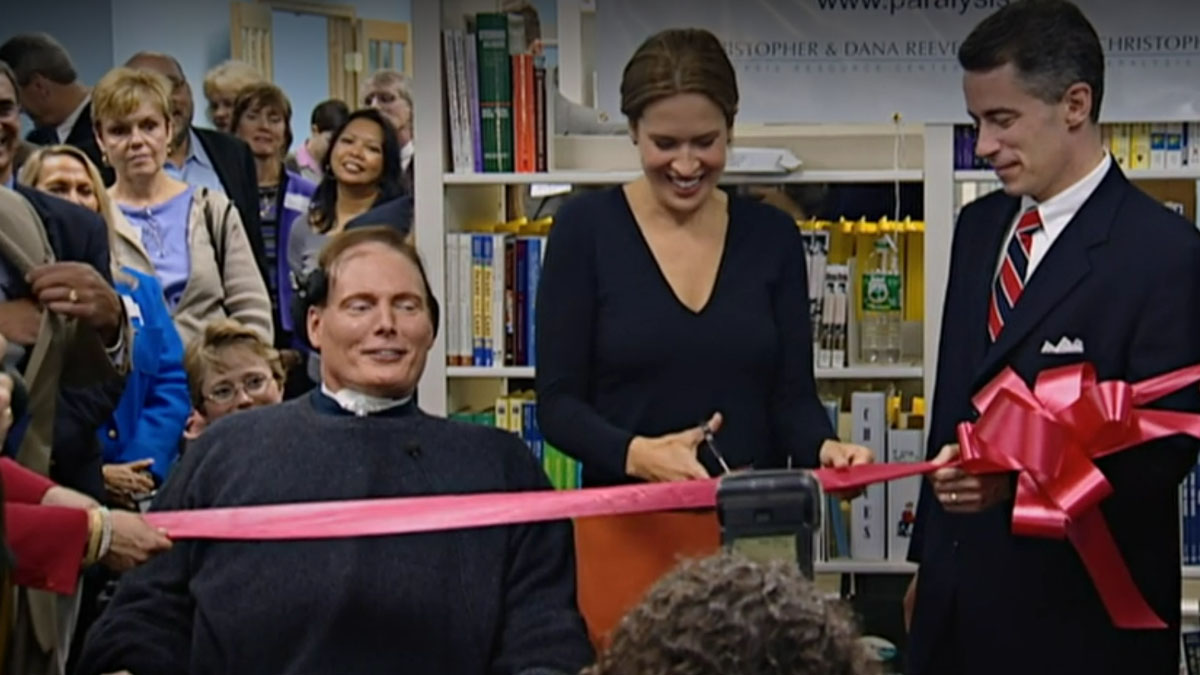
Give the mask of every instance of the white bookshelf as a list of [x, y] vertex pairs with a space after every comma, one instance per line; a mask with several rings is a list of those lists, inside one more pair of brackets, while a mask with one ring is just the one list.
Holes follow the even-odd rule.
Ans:
[[1200, 566], [1192, 565], [1186, 565], [1182, 567], [1182, 578], [1187, 579], [1200, 579]]
[[[815, 369], [815, 378], [821, 380], [845, 380], [862, 379], [885, 380], [908, 380], [921, 379], [924, 375], [924, 367], [917, 365], [898, 365], [894, 366], [866, 366], [832, 369]], [[446, 377], [450, 379], [533, 379], [537, 370], [531, 366], [480, 367], [470, 366], [448, 366], [446, 370]]]
[[[623, 170], [561, 170], [549, 172], [529, 173], [447, 173], [443, 175], [443, 182], [445, 186], [486, 185], [562, 184], [599, 185], [617, 184], [632, 181], [641, 175], [641, 171]], [[830, 170], [798, 171], [786, 174], [746, 173], [727, 173], [722, 176], [721, 183], [728, 184], [862, 183], [919, 182], [923, 180], [923, 171], [918, 169], [880, 170]]]

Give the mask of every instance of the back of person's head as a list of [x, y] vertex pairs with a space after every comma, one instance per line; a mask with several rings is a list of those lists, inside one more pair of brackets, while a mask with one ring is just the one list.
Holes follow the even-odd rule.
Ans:
[[268, 81], [259, 70], [246, 62], [235, 60], [227, 60], [210, 69], [205, 75], [203, 82], [203, 89], [206, 97], [210, 100], [222, 95], [228, 95], [234, 98], [246, 87]]
[[985, 72], [1011, 64], [1024, 88], [1031, 95], [1049, 104], [1058, 103], [1070, 87], [1078, 83], [1088, 84], [1092, 93], [1091, 122], [1098, 123], [1103, 94], [1105, 65], [1102, 47], [1095, 29], [1076, 5], [1066, 0], [1016, 0], [984, 19], [959, 46], [958, 61], [967, 72]]
[[346, 132], [347, 128], [357, 120], [369, 120], [380, 129], [383, 141], [381, 151], [382, 166], [377, 180], [378, 194], [373, 207], [397, 198], [404, 193], [401, 178], [400, 143], [395, 129], [385, 116], [377, 110], [369, 108], [354, 110], [332, 134], [322, 167], [322, 178], [311, 200], [308, 223], [318, 232], [326, 233], [334, 226], [337, 212], [338, 179], [332, 163], [337, 152], [339, 140]]
[[791, 562], [759, 563], [737, 554], [725, 552], [709, 558], [686, 562], [658, 582], [635, 608], [622, 619], [613, 633], [611, 644], [594, 666], [584, 670], [582, 675], [859, 675], [869, 672], [865, 652], [859, 644], [856, 628], [843, 607], [823, 597]]
[[77, 73], [68, 52], [57, 40], [45, 33], [29, 33], [14, 36], [0, 45], [0, 60], [8, 63], [15, 73], [18, 85], [24, 87], [36, 75], [40, 75], [50, 81], [59, 84], [71, 84], [77, 80]]
[[133, 114], [145, 102], [150, 103], [156, 111], [162, 114], [165, 122], [170, 123], [171, 117], [171, 107], [170, 100], [171, 84], [165, 77], [153, 71], [126, 67], [119, 67], [111, 70], [97, 83], [92, 93], [92, 116], [98, 129], [102, 121], [120, 119]]
[[348, 107], [343, 101], [336, 99], [330, 99], [315, 105], [311, 113], [310, 124], [318, 132], [331, 132], [343, 125], [350, 113]]
[[230, 370], [231, 355], [238, 352], [261, 360], [269, 370], [281, 393], [283, 389], [288, 365], [285, 361], [284, 356], [269, 343], [255, 330], [233, 319], [222, 319], [207, 323], [203, 335], [196, 337], [187, 345], [184, 356], [184, 364], [193, 406], [197, 410], [204, 411], [206, 400], [205, 383], [207, 378]]
[[676, 94], [691, 93], [700, 94], [711, 100], [722, 112], [729, 127], [733, 126], [738, 107], [739, 97], [735, 71], [719, 39], [709, 31], [701, 29], [668, 29], [651, 36], [641, 44], [624, 68], [620, 89], [622, 112], [632, 125], [636, 125], [649, 105]]

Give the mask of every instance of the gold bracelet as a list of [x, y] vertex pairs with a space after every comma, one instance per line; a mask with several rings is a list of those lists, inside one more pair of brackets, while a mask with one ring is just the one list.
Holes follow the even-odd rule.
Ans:
[[96, 509], [89, 509], [88, 513], [89, 519], [89, 538], [84, 559], [84, 566], [89, 566], [97, 563], [102, 536], [103, 524], [100, 512]]

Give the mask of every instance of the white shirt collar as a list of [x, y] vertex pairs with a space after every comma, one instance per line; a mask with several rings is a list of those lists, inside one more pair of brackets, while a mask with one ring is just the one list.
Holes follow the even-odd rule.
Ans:
[[1027, 196], [1022, 198], [1021, 213], [1033, 207], [1037, 207], [1046, 233], [1050, 241], [1054, 241], [1101, 183], [1111, 167], [1112, 161], [1109, 153], [1105, 151], [1103, 158], [1093, 170], [1075, 183], [1056, 195], [1040, 203]]
[[407, 170], [412, 161], [415, 151], [413, 143], [410, 141], [403, 146], [402, 147], [400, 152], [401, 164], [401, 170]]
[[66, 143], [72, 130], [82, 113], [85, 107], [91, 103], [91, 95], [89, 92], [83, 100], [73, 112], [56, 129], [59, 144]]
[[334, 393], [323, 381], [321, 387], [322, 393], [334, 401], [344, 410], [353, 414], [358, 417], [363, 417], [375, 414], [407, 404], [413, 397], [410, 395], [401, 399], [393, 399], [373, 396], [349, 389], [343, 389]]

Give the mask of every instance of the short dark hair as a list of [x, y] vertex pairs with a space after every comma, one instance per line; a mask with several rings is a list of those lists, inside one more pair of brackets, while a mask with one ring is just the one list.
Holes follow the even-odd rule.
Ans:
[[320, 132], [333, 131], [342, 125], [350, 114], [348, 107], [343, 101], [336, 99], [330, 99], [315, 105], [311, 113], [310, 124]]
[[866, 654], [858, 642], [858, 634], [847, 610], [835, 601], [824, 598], [800, 572], [796, 564], [779, 561], [763, 564], [734, 553], [725, 552], [703, 560], [686, 562], [657, 583], [642, 601], [621, 620], [612, 636], [611, 645], [583, 675], [729, 675], [733, 674], [778, 675], [859, 675], [867, 671]]
[[0, 60], [9, 64], [16, 76], [17, 85], [26, 86], [37, 73], [58, 84], [70, 84], [76, 81], [77, 74], [67, 50], [50, 35], [45, 33], [29, 33], [14, 36], [0, 46]]
[[4, 61], [0, 59], [0, 77], [4, 77], [8, 79], [14, 91], [14, 99], [19, 108], [20, 105], [20, 89], [17, 82], [17, 77], [9, 65]]
[[404, 194], [401, 179], [400, 145], [397, 134], [392, 124], [376, 110], [367, 108], [354, 111], [333, 133], [322, 165], [322, 178], [311, 200], [309, 214], [309, 223], [317, 232], [326, 233], [332, 228], [336, 221], [337, 179], [331, 164], [335, 147], [349, 124], [358, 119], [369, 119], [381, 128], [383, 139], [382, 157], [383, 163], [378, 181], [379, 195], [373, 206], [382, 204]]
[[240, 90], [236, 97], [230, 122], [229, 133], [236, 136], [238, 126], [243, 116], [249, 111], [264, 108], [274, 108], [280, 113], [284, 121], [284, 141], [280, 156], [287, 153], [292, 144], [293, 138], [291, 126], [292, 107], [290, 101], [282, 89], [273, 84], [264, 82], [247, 86]]
[[1012, 63], [1027, 91], [1032, 95], [1048, 103], [1058, 103], [1070, 87], [1078, 83], [1088, 84], [1092, 92], [1091, 121], [1098, 124], [1104, 85], [1104, 56], [1098, 34], [1079, 8], [1068, 0], [1016, 0], [983, 20], [969, 35], [959, 48], [958, 61], [967, 72], [987, 71]]

